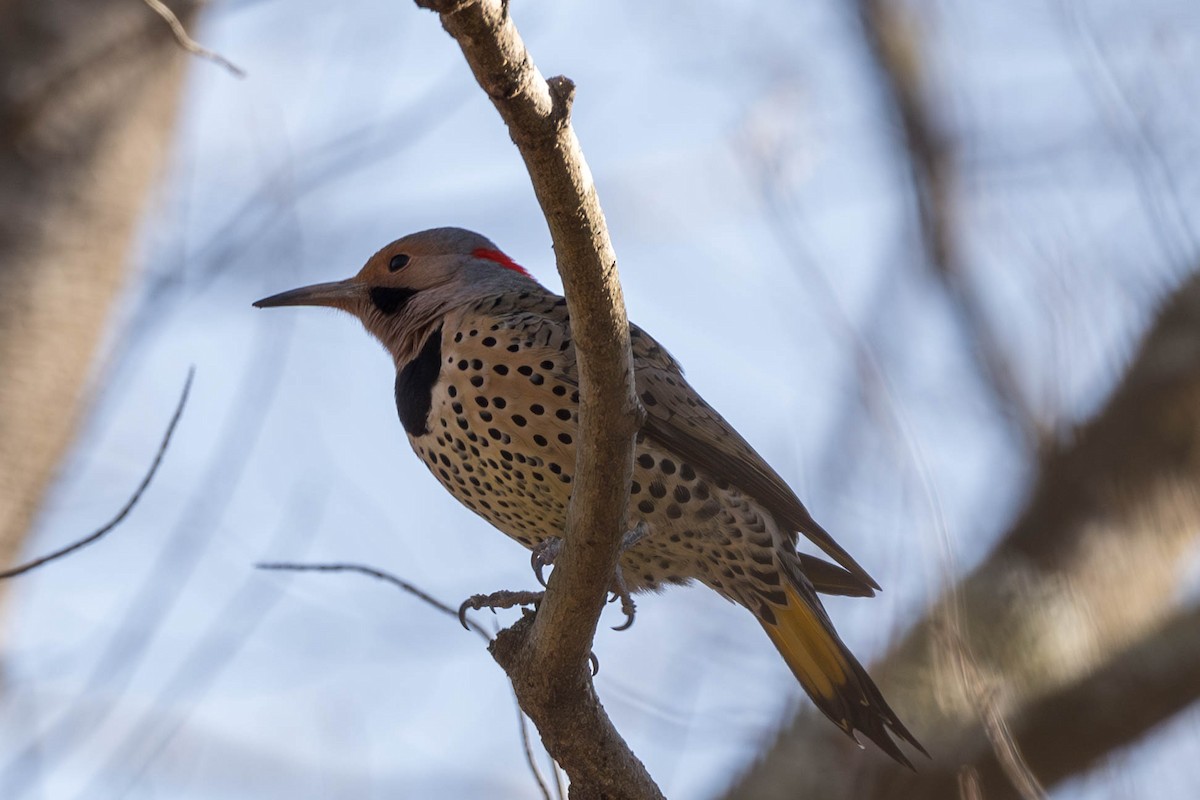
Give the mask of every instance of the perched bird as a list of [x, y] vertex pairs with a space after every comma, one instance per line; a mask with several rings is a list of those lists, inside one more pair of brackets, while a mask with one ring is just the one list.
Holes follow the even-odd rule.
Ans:
[[[351, 279], [300, 288], [260, 300], [255, 306], [328, 306], [354, 314], [391, 354], [396, 367], [395, 398], [399, 417], [414, 450], [445, 488], [470, 509], [549, 563], [563, 530], [572, 486], [579, 407], [577, 364], [566, 300], [545, 289], [489, 239], [461, 228], [439, 228], [411, 234], [384, 247]], [[817, 524], [787, 484], [686, 381], [680, 367], [667, 351], [641, 329], [631, 325], [636, 391], [647, 413], [638, 437], [627, 519], [636, 531], [618, 562], [628, 591], [637, 592], [697, 581], [753, 613], [818, 708], [851, 737], [859, 730], [897, 761], [912, 767], [888, 731], [924, 753], [835, 631], [817, 593], [870, 596], [879, 584]], [[837, 564], [796, 551], [801, 533]]]

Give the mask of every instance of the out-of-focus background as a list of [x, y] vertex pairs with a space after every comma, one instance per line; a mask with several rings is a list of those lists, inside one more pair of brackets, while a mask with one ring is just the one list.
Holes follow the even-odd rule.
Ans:
[[[818, 718], [750, 616], [699, 587], [643, 599], [632, 630], [597, 634], [598, 691], [616, 724], [670, 797], [907, 797], [1006, 796], [1088, 798], [1200, 796], [1200, 558], [1200, 6], [1190, 0], [1089, 0], [638, 3], [514, 0], [511, 10], [544, 75], [567, 73], [579, 86], [573, 117], [607, 211], [631, 317], [671, 349], [695, 385], [792, 484], [816, 516], [885, 586], [875, 600], [829, 600], [832, 618], [934, 758], [908, 779]], [[0, 549], [15, 564], [94, 530], [125, 502], [153, 457], [190, 364], [197, 367], [192, 397], [157, 480], [125, 523], [97, 545], [4, 586], [0, 697], [0, 796], [7, 798], [536, 797], [507, 680], [475, 636], [413, 597], [359, 576], [256, 572], [258, 560], [354, 561], [391, 571], [452, 605], [477, 591], [533, 587], [526, 553], [452, 501], [411, 454], [393, 410], [391, 362], [352, 320], [320, 309], [259, 313], [249, 303], [274, 291], [350, 275], [383, 243], [426, 226], [457, 225], [483, 231], [548, 286], [559, 287], [547, 230], [515, 147], [436, 17], [402, 1], [237, 0], [171, 4], [197, 39], [245, 69], [245, 79], [178, 49], [161, 19], [139, 0], [12, 0], [0, 10]]]

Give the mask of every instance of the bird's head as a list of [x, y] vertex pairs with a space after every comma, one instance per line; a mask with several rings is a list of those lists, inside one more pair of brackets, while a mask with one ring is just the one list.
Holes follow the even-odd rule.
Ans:
[[413, 339], [424, 336], [432, 322], [450, 310], [484, 296], [538, 287], [529, 274], [482, 235], [459, 228], [438, 228], [411, 234], [386, 245], [369, 259], [358, 274], [346, 280], [316, 284], [270, 296], [254, 303], [259, 308], [286, 306], [326, 306], [352, 313], [401, 361], [420, 343]]

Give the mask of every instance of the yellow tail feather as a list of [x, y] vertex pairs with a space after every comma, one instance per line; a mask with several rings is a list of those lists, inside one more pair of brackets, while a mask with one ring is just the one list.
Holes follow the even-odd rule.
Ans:
[[840, 640], [825, 615], [816, 594], [809, 588], [809, 597], [794, 585], [785, 585], [786, 605], [770, 605], [770, 616], [759, 619], [768, 635], [816, 706], [852, 738], [856, 730], [861, 732], [897, 761], [911, 768], [911, 763], [899, 749], [888, 733], [894, 734], [925, 754], [924, 749], [899, 720], [866, 672]]
[[[776, 618], [775, 625], [762, 619], [763, 627], [800, 682], [814, 699], [826, 701], [818, 704], [832, 716], [832, 708], [837, 706], [842, 693], [838, 688], [847, 686], [852, 669], [843, 652], [843, 648], [813, 608], [803, 600], [793, 587], [785, 586], [788, 602], [784, 607], [774, 606], [772, 610]], [[834, 718], [836, 722], [846, 730], [850, 724], [850, 720]]]

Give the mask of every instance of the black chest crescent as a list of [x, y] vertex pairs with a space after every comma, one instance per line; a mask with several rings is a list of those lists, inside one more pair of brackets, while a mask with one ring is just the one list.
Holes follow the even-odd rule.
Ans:
[[428, 421], [432, 397], [432, 391], [440, 372], [441, 362], [441, 327], [432, 332], [416, 357], [402, 367], [397, 374], [395, 385], [395, 397], [399, 418], [405, 430], [410, 436], [419, 437], [429, 432]]

